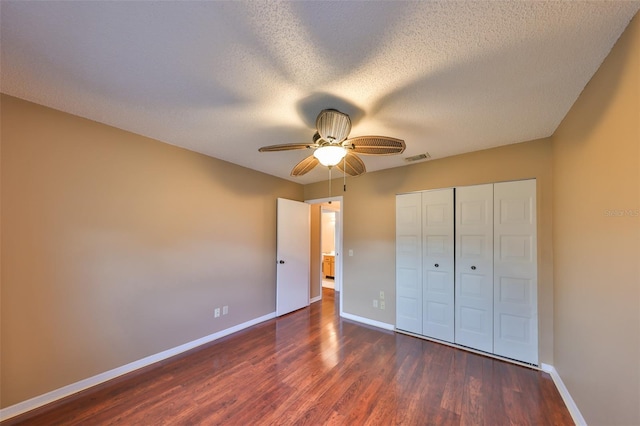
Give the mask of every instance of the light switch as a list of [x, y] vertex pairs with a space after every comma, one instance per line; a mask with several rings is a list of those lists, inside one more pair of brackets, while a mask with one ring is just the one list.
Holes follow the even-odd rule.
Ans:
[[353, 256], [353, 252], [354, 253], [352, 249], [348, 249], [350, 250], [348, 252], [349, 256]]

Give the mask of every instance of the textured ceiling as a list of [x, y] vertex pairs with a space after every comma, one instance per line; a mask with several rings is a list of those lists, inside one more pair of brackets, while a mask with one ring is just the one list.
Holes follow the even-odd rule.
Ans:
[[640, 6], [638, 1], [589, 2], [529, 1], [497, 2], [126, 2], [114, 1], [46, 2], [4, 1], [0, 2], [1, 36], [1, 90], [5, 93], [301, 183], [310, 183], [328, 178], [326, 168], [320, 167], [302, 178], [289, 177], [290, 169], [310, 151], [258, 153], [260, 145], [311, 142], [315, 118], [323, 108], [336, 108], [351, 115], [354, 125], [350, 136], [377, 134], [404, 139], [408, 147], [403, 155], [386, 157], [362, 156], [369, 171], [405, 165], [405, 157], [427, 152], [437, 158], [551, 135]]

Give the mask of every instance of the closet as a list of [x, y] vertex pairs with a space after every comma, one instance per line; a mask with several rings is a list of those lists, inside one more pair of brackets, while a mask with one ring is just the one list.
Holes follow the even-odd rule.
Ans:
[[527, 180], [432, 190], [396, 195], [396, 329], [536, 365], [538, 360], [536, 197], [536, 180]]

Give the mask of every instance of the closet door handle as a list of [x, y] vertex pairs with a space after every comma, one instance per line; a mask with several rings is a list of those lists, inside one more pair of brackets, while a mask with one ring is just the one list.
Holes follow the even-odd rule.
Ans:
[[439, 266], [439, 264], [437, 263], [434, 265], [437, 269]]
[[284, 264], [286, 262], [284, 260], [280, 260], [279, 262], [280, 264]]
[[476, 266], [471, 266], [472, 271], [473, 270], [476, 270]]

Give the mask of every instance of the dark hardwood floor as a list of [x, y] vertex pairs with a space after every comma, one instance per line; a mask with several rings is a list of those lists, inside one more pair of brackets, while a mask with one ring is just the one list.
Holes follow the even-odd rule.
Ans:
[[323, 300], [297, 312], [269, 321], [71, 397], [66, 400], [7, 421], [2, 424], [59, 425], [368, 425], [510, 425], [569, 425], [573, 422], [549, 374], [404, 335], [360, 325], [337, 317], [333, 290], [323, 289]]

